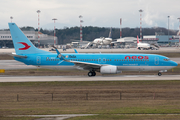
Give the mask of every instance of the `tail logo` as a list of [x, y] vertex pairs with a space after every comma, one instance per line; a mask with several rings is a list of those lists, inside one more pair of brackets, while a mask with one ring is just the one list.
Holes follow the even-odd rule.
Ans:
[[30, 47], [27, 43], [23, 42], [17, 42], [20, 44], [24, 45], [24, 48], [19, 48], [19, 50], [26, 50], [30, 48], [31, 46]]

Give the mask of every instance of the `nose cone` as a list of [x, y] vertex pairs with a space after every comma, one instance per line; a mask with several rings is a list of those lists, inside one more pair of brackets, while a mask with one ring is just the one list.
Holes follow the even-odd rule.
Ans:
[[171, 60], [171, 65], [174, 66], [178, 66], [178, 64], [176, 62], [172, 61]]

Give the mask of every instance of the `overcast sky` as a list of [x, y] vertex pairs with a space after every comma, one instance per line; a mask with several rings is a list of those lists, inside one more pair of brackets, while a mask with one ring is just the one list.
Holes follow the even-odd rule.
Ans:
[[38, 15], [36, 11], [39, 10], [41, 11], [40, 16], [40, 26], [44, 29], [54, 29], [52, 18], [57, 18], [56, 25], [57, 29], [62, 28], [65, 26], [70, 27], [79, 26], [79, 15], [83, 15], [83, 26], [113, 27], [119, 28], [120, 24], [119, 19], [122, 18], [122, 27], [127, 27], [134, 28], [140, 26], [140, 15], [139, 10], [141, 9], [143, 10], [142, 15], [142, 27], [163, 27], [168, 28], [168, 20], [167, 16], [170, 16], [169, 21], [169, 29], [179, 29], [179, 21], [176, 19], [180, 17], [180, 0], [0, 0], [0, 29], [4, 29], [8, 28], [8, 22], [10, 22], [10, 16], [13, 16], [13, 21], [20, 27], [27, 26], [31, 26], [37, 29], [38, 25]]

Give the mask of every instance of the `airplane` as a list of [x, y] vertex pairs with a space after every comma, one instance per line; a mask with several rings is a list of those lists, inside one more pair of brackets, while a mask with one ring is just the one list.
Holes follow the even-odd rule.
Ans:
[[155, 49], [158, 50], [159, 46], [154, 44], [153, 44], [153, 48], [152, 46], [152, 45], [151, 45], [147, 43], [141, 43], [139, 40], [138, 35], [137, 37], [137, 49], [142, 50], [146, 49], [147, 50], [151, 49], [151, 50]]
[[88, 77], [95, 76], [96, 72], [100, 72], [102, 74], [115, 74], [120, 73], [123, 71], [159, 71], [157, 75], [161, 76], [161, 72], [167, 72], [167, 70], [176, 67], [178, 64], [167, 57], [159, 55], [153, 54], [130, 54], [125, 53], [119, 54], [94, 53], [90, 54], [84, 53], [78, 53], [76, 50], [75, 53], [61, 53], [55, 48], [57, 53], [53, 53], [36, 48], [18, 27], [15, 23], [9, 23], [9, 26], [15, 49], [16, 54], [15, 52], [13, 55], [15, 60], [22, 62], [27, 65], [42, 66], [54, 66], [52, 67], [58, 66], [59, 68], [63, 67], [70, 67], [83, 70], [88, 70]]
[[108, 38], [102, 37], [94, 39], [94, 42], [93, 40], [92, 44], [103, 45], [110, 45], [110, 44], [112, 41], [111, 34], [112, 28], [111, 28], [109, 33], [109, 37]]

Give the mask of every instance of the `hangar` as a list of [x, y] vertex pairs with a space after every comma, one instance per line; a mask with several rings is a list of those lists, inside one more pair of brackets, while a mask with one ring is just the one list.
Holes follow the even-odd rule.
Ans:
[[[12, 48], [14, 47], [13, 44], [11, 36], [10, 31], [0, 31], [0, 48]], [[40, 43], [40, 47], [47, 47], [51, 45], [54, 45], [54, 36], [50, 36], [46, 34], [44, 34], [40, 32], [39, 33], [40, 38], [39, 39]], [[36, 46], [38, 46], [38, 32], [34, 31], [22, 31], [32, 43]], [[57, 44], [58, 39], [57, 41], [57, 37], [55, 37], [55, 40]]]

